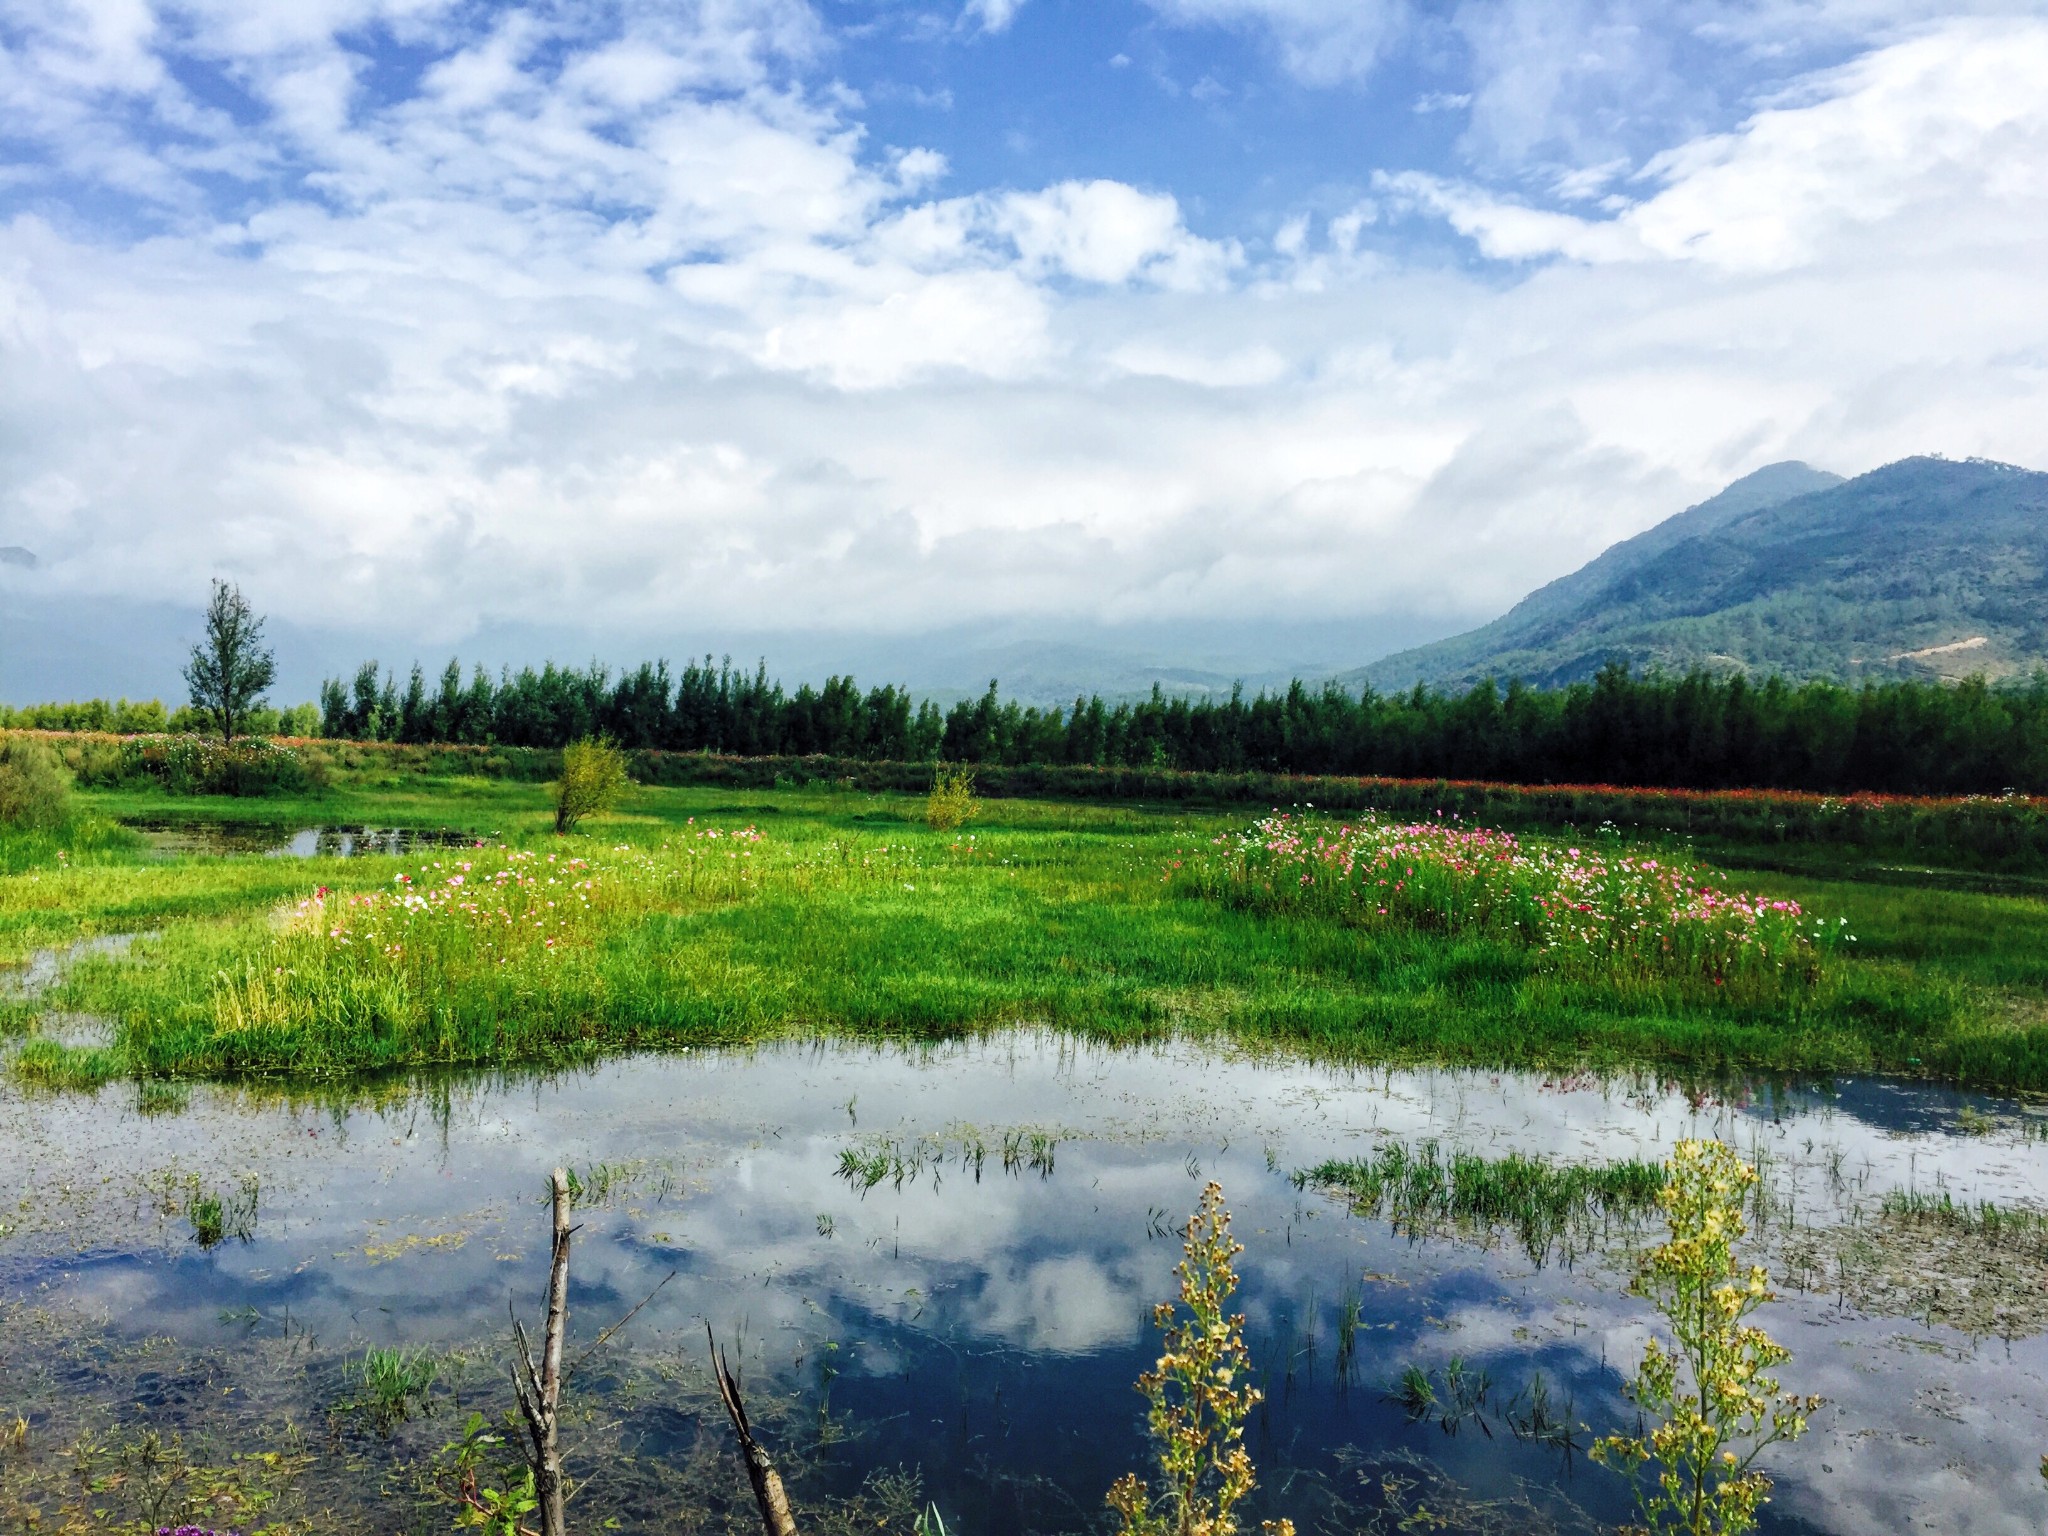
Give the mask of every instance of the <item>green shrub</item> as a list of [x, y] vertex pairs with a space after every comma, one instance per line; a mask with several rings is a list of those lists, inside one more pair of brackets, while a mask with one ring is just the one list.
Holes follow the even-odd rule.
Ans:
[[68, 820], [70, 777], [55, 751], [45, 742], [29, 736], [11, 735], [0, 739], [0, 825], [51, 832]]
[[114, 787], [137, 776], [138, 769], [122, 740], [106, 736], [81, 736], [72, 738], [63, 745], [62, 753], [77, 783], [88, 788]]
[[975, 815], [979, 807], [975, 796], [973, 771], [964, 767], [950, 770], [942, 766], [936, 772], [926, 803], [925, 818], [928, 826], [935, 831], [950, 831], [958, 828]]
[[572, 830], [583, 817], [608, 811], [615, 805], [630, 782], [624, 752], [606, 738], [586, 738], [564, 748], [561, 778], [553, 786], [557, 834]]

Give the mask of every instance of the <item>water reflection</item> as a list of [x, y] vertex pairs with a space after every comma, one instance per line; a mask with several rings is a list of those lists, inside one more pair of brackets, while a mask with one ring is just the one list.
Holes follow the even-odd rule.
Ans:
[[[372, 1343], [496, 1349], [509, 1296], [531, 1310], [545, 1282], [542, 1180], [554, 1162], [574, 1164], [601, 1198], [580, 1210], [571, 1308], [590, 1332], [678, 1271], [631, 1328], [629, 1353], [648, 1362], [694, 1349], [709, 1318], [763, 1383], [846, 1420], [854, 1437], [831, 1451], [846, 1479], [886, 1465], [919, 1467], [952, 1526], [989, 1535], [1093, 1526], [1110, 1480], [1143, 1460], [1142, 1404], [1130, 1384], [1156, 1353], [1148, 1309], [1172, 1290], [1176, 1235], [1207, 1177], [1220, 1180], [1236, 1213], [1249, 1341], [1269, 1400], [1249, 1430], [1268, 1515], [1418, 1498], [1509, 1501], [1460, 1518], [1465, 1528], [1574, 1529], [1627, 1514], [1616, 1480], [1552, 1446], [1518, 1438], [1506, 1419], [1413, 1422], [1386, 1390], [1404, 1367], [1484, 1369], [1501, 1401], [1541, 1389], [1597, 1432], [1625, 1416], [1617, 1388], [1645, 1338], [1645, 1310], [1625, 1294], [1626, 1249], [1540, 1268], [1510, 1242], [1419, 1242], [1291, 1183], [1293, 1170], [1399, 1138], [1571, 1158], [1659, 1157], [1681, 1135], [1717, 1135], [1771, 1166], [1778, 1223], [1823, 1227], [1888, 1187], [1950, 1188], [1960, 1197], [2023, 1201], [2045, 1186], [2048, 1152], [2014, 1107], [1967, 1095], [1864, 1084], [1691, 1099], [1645, 1078], [1602, 1082], [1459, 1072], [1343, 1071], [1297, 1061], [1224, 1057], [1189, 1043], [1116, 1051], [1050, 1035], [1018, 1034], [931, 1049], [816, 1044], [632, 1059], [560, 1076], [470, 1076], [327, 1100], [198, 1086], [183, 1113], [142, 1116], [130, 1087], [87, 1098], [0, 1098], [0, 1151], [27, 1181], [16, 1232], [0, 1242], [0, 1292], [196, 1349], [219, 1345], [225, 1315], [289, 1318], [327, 1356]], [[2048, 1350], [2038, 1336], [1983, 1343], [1909, 1317], [1860, 1315], [1821, 1280], [1766, 1318], [1797, 1354], [1785, 1384], [1834, 1400], [1797, 1452], [1783, 1457], [1767, 1530], [2038, 1530]], [[254, 1240], [203, 1249], [136, 1189], [166, 1167], [220, 1188], [253, 1173], [263, 1192]], [[938, 1151], [908, 1178], [847, 1177], [845, 1161], [921, 1145]], [[1056, 1156], [1004, 1158], [1005, 1139], [1056, 1144]], [[1956, 1135], [1964, 1108], [1996, 1131]]]
[[153, 850], [163, 854], [213, 856], [251, 854], [304, 859], [407, 854], [422, 848], [464, 847], [478, 844], [476, 833], [443, 828], [348, 825], [306, 827], [284, 822], [257, 820], [220, 820], [192, 817], [150, 817], [124, 820], [123, 824], [143, 834]]

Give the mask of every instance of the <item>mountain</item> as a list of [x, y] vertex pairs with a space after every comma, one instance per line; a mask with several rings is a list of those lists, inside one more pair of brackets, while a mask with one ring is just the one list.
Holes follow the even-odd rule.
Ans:
[[1535, 592], [1498, 620], [1466, 634], [1398, 653], [1344, 676], [1345, 682], [1398, 691], [1416, 684], [1459, 690], [1489, 676], [1554, 686], [1588, 677], [1612, 660], [1640, 669], [1738, 671], [1854, 681], [1872, 677], [2006, 675], [2048, 664], [2048, 474], [1988, 461], [1914, 457], [1848, 480], [1794, 462], [1772, 465], [1606, 552], [1579, 570]]

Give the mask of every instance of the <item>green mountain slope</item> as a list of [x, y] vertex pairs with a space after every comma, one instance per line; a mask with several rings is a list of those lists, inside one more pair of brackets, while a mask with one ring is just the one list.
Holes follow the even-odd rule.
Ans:
[[1793, 462], [1762, 469], [1531, 595], [1499, 620], [1463, 635], [1388, 657], [1345, 678], [1391, 691], [1417, 683], [1460, 689], [1488, 676], [1551, 686], [1588, 677], [1609, 661], [1676, 672], [1697, 667], [1856, 681], [1866, 677], [1984, 674], [1995, 677], [2048, 664], [2048, 475], [1988, 461], [1911, 458], [1847, 481]]

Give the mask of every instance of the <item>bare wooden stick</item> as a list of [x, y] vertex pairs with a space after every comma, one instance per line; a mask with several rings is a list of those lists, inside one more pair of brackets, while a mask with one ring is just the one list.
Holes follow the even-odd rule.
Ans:
[[767, 1454], [753, 1435], [736, 1381], [732, 1375], [707, 1322], [707, 1340], [719, 1392], [740, 1445], [767, 1536], [798, 1536], [797, 1528], [780, 1478]]
[[534, 1472], [542, 1536], [566, 1536], [564, 1479], [557, 1433], [562, 1379], [562, 1358], [567, 1309], [567, 1288], [571, 1232], [569, 1191], [565, 1172], [559, 1167], [552, 1172], [552, 1257], [542, 1358], [537, 1365], [525, 1330], [515, 1317], [513, 1325], [518, 1351], [512, 1370], [513, 1383], [528, 1436], [527, 1459]]
[[638, 1303], [617, 1322], [601, 1332], [595, 1343], [566, 1368], [565, 1376], [571, 1376], [631, 1321], [679, 1271], [672, 1270]]

